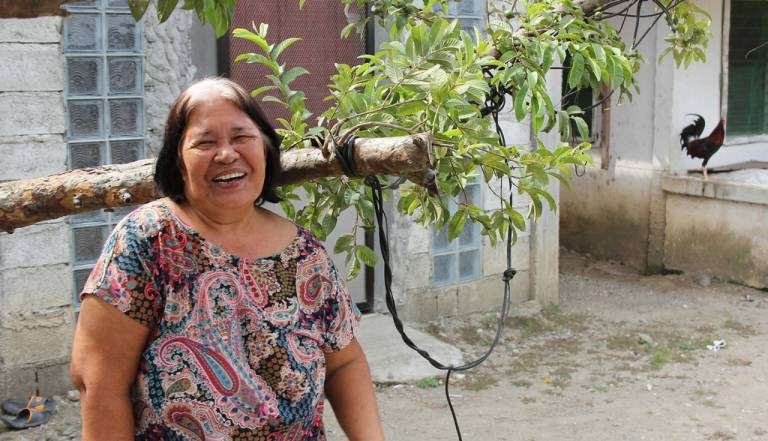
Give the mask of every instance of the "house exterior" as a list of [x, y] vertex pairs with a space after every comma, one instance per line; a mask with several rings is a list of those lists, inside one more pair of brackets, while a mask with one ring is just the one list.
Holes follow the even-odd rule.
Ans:
[[[217, 41], [210, 30], [200, 25], [191, 13], [177, 12], [161, 26], [151, 10], [139, 24], [131, 20], [126, 0], [89, 0], [71, 5], [68, 17], [55, 16], [26, 19], [0, 19], [0, 121], [0, 181], [40, 177], [76, 168], [131, 161], [156, 154], [161, 142], [165, 117], [172, 100], [190, 81], [231, 69], [232, 47]], [[79, 292], [111, 228], [127, 211], [95, 212], [43, 222], [17, 230], [12, 234], [0, 233], [0, 398], [19, 397], [35, 393], [50, 395], [72, 389], [69, 374], [69, 354], [79, 306]], [[504, 248], [491, 248], [475, 227], [469, 227], [460, 241], [448, 244], [440, 232], [422, 228], [394, 211], [396, 199], [389, 204], [391, 252], [395, 278], [393, 288], [402, 316], [408, 320], [428, 320], [500, 307], [503, 285], [500, 274], [506, 269]], [[519, 272], [513, 283], [513, 301], [558, 302], [558, 212], [547, 212], [540, 221], [522, 234], [514, 248], [514, 266]], [[383, 310], [383, 278], [380, 264], [349, 284], [357, 300], [376, 310]], [[295, 23], [281, 30], [275, 17], [294, 17], [286, 8], [291, 2], [261, 0], [258, 4], [279, 8], [266, 15], [275, 30], [293, 36], [312, 28]], [[508, 140], [525, 146], [530, 140], [529, 124], [515, 122], [512, 115], [504, 114], [501, 120]], [[482, 19], [487, 7], [483, 2], [466, 0], [454, 13], [468, 22]], [[495, 207], [490, 194], [477, 185], [469, 190], [475, 200]], [[305, 65], [307, 53], [287, 51], [286, 63]], [[337, 227], [341, 232], [350, 221], [342, 219]], [[514, 205], [525, 208], [527, 201], [519, 198]], [[556, 198], [559, 191], [555, 183], [551, 189]], [[343, 258], [336, 261], [343, 268]]]
[[706, 183], [700, 174], [687, 171], [701, 168], [701, 160], [688, 158], [680, 148], [680, 131], [693, 120], [691, 113], [702, 114], [707, 121], [704, 136], [710, 133], [721, 116], [727, 119], [726, 144], [710, 159], [709, 168], [752, 161], [768, 161], [768, 129], [766, 117], [766, 73], [767, 57], [768, 8], [765, 2], [745, 0], [696, 0], [712, 17], [712, 37], [706, 52], [706, 63], [694, 63], [687, 69], [675, 69], [671, 56], [657, 62], [666, 45], [667, 26], [658, 25], [639, 48], [649, 62], [642, 66], [638, 76], [640, 92], [631, 103], [617, 104], [615, 98], [610, 108], [609, 162], [601, 169], [600, 138], [593, 149], [595, 165], [588, 168], [584, 177], [572, 181], [573, 191], [562, 192], [561, 239], [563, 246], [604, 258], [615, 259], [647, 272], [670, 270], [717, 277], [757, 287], [768, 287], [768, 186], [758, 170], [721, 174], [711, 173]]

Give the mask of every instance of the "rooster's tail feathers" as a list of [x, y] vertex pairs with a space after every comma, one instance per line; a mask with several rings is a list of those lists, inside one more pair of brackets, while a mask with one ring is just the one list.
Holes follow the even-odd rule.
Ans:
[[688, 115], [692, 115], [697, 117], [694, 122], [683, 128], [681, 132], [680, 137], [681, 149], [685, 149], [688, 145], [689, 142], [693, 139], [699, 138], [703, 132], [705, 126], [705, 122], [704, 118], [700, 115], [696, 114], [686, 114]]

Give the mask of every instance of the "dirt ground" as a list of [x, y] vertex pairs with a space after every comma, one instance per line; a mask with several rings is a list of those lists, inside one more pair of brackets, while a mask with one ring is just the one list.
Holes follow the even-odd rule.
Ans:
[[[628, 440], [689, 441], [706, 440], [727, 441], [768, 440], [768, 341], [768, 292], [711, 280], [705, 275], [642, 276], [622, 266], [563, 251], [561, 259], [561, 305], [540, 310], [529, 307], [510, 318], [501, 343], [490, 360], [476, 370], [453, 376], [450, 391], [465, 441], [617, 441]], [[377, 385], [377, 392], [387, 439], [391, 441], [457, 439], [441, 380], [429, 378], [413, 384]], [[461, 348], [468, 358], [482, 352], [493, 338], [496, 314], [489, 313], [424, 325], [425, 330]], [[0, 431], [0, 441], [79, 439], [78, 402], [62, 398], [57, 412], [46, 426], [21, 432]], [[329, 441], [345, 440], [330, 411], [327, 420]], [[706, 348], [716, 340], [725, 340], [726, 346], [717, 352]]]

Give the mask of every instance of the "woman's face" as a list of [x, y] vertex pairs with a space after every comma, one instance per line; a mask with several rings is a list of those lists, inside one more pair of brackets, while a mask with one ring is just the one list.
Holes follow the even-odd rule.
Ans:
[[202, 98], [190, 114], [180, 148], [180, 167], [186, 199], [195, 209], [206, 211], [211, 214], [226, 214], [227, 210], [233, 211], [251, 207], [262, 191], [265, 177], [265, 147], [263, 138], [257, 126], [246, 113], [230, 101], [224, 98], [215, 90], [209, 90]]

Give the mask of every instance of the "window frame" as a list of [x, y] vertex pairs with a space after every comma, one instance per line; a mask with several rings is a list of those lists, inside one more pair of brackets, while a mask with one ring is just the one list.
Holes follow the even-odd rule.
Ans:
[[[721, 69], [720, 114], [728, 117], [728, 107], [730, 79], [729, 59], [730, 55], [731, 15], [731, 0], [723, 2], [722, 11], [723, 16], [722, 23], [721, 46]], [[765, 133], [752, 134], [726, 135], [725, 146], [747, 145], [752, 144], [763, 147], [768, 140], [768, 128]], [[765, 98], [764, 106], [768, 107], [768, 97]], [[766, 80], [766, 87], [768, 90], [768, 78]], [[768, 68], [766, 75], [768, 76]]]

